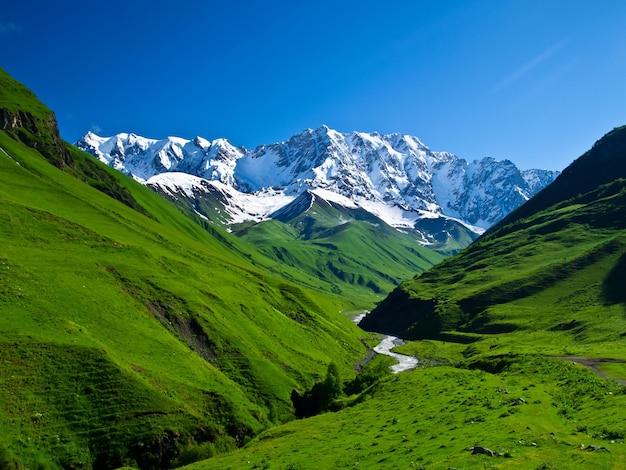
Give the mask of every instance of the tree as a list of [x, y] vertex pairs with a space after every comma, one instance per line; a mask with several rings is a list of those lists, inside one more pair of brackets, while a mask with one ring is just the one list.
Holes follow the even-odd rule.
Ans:
[[333, 362], [331, 362], [328, 367], [326, 377], [323, 383], [323, 403], [325, 398], [327, 402], [326, 405], [330, 404], [334, 400], [338, 398], [342, 394], [343, 390], [343, 386], [339, 372], [338, 366]]
[[324, 381], [316, 382], [312, 388], [303, 395], [293, 391], [291, 399], [295, 409], [297, 417], [304, 417], [313, 416], [329, 409], [332, 402], [341, 396], [343, 392], [343, 384], [339, 372], [339, 368], [335, 363], [331, 362], [328, 367]]

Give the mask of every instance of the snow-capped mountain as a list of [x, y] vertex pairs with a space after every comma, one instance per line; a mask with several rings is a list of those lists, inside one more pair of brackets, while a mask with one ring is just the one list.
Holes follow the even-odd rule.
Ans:
[[[306, 191], [311, 191], [326, 200], [347, 207], [358, 207], [366, 210], [391, 225], [400, 228], [412, 228], [420, 220], [440, 217], [457, 220], [479, 233], [502, 218], [553, 180], [559, 172], [543, 170], [520, 171], [510, 160], [498, 161], [490, 158], [469, 162], [450, 153], [432, 151], [417, 138], [409, 135], [353, 132], [344, 134], [324, 126], [314, 130], [308, 129], [283, 142], [260, 146], [252, 150], [234, 146], [224, 139], [209, 141], [200, 137], [190, 140], [173, 137], [161, 140], [148, 139], [132, 134], [121, 134], [111, 137], [101, 137], [89, 132], [76, 145], [106, 163], [171, 197], [184, 197], [192, 200], [219, 201], [222, 206], [213, 208], [222, 215], [221, 221], [228, 223], [265, 219]], [[194, 210], [202, 213], [198, 204], [194, 203]]]
[[111, 137], [100, 137], [90, 132], [77, 142], [78, 147], [89, 152], [105, 163], [131, 176], [142, 183], [156, 175], [172, 172], [184, 173], [212, 181], [217, 181], [234, 186], [233, 174], [236, 163], [247, 151], [243, 148], [235, 148], [225, 139], [217, 139], [211, 142], [201, 137], [190, 140], [174, 137], [159, 140], [146, 138], [133, 134], [122, 133]]

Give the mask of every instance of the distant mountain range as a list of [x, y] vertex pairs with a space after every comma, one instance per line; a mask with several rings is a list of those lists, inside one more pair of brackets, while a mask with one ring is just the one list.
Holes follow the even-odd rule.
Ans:
[[455, 230], [469, 234], [469, 242], [555, 179], [559, 172], [536, 169], [521, 171], [509, 160], [497, 161], [489, 157], [469, 162], [450, 153], [432, 151], [417, 138], [407, 135], [354, 132], [345, 134], [323, 126], [314, 130], [308, 129], [283, 142], [260, 146], [252, 150], [234, 146], [226, 139], [207, 140], [200, 137], [190, 140], [174, 137], [158, 140], [125, 133], [109, 137], [101, 137], [89, 132], [76, 145], [112, 166], [213, 221], [230, 225], [250, 221], [259, 222], [298, 208], [303, 211], [307, 209], [298, 198], [306, 193], [343, 208], [364, 210], [392, 227], [414, 234], [423, 244], [444, 244], [452, 238]]

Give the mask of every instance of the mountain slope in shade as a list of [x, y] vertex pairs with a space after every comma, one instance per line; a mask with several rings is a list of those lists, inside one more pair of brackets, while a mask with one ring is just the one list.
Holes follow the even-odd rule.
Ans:
[[614, 129], [594, 144], [593, 148], [569, 165], [553, 183], [543, 189], [540, 197], [535, 198], [522, 206], [508, 217], [498, 223], [494, 230], [508, 224], [545, 209], [550, 206], [564, 200], [570, 199], [594, 190], [598, 187], [620, 178], [626, 178], [626, 165], [621, 156], [626, 154], [626, 134], [622, 127]]
[[[625, 297], [622, 289], [626, 252], [626, 173], [626, 126], [608, 133], [590, 150], [574, 162], [549, 186], [462, 252], [394, 290], [361, 324], [364, 328], [385, 332], [406, 338], [456, 338], [463, 341], [490, 340], [503, 344], [510, 335], [519, 345], [525, 341], [539, 345], [555, 354], [563, 353], [562, 334], [569, 335], [568, 351], [583, 351], [587, 344], [605, 344], [608, 357], [623, 355], [623, 342], [611, 343], [626, 336]], [[597, 355], [604, 346], [594, 346]]]
[[[308, 129], [285, 142], [259, 146], [254, 151], [235, 147], [222, 138], [210, 142], [199, 137], [189, 140], [172, 137], [161, 140], [146, 139], [132, 134], [121, 134], [107, 138], [88, 133], [76, 144], [106, 163], [144, 182], [158, 175], [169, 172], [181, 172], [205, 179], [219, 181], [243, 193], [264, 196], [267, 191], [279, 191], [289, 198], [308, 190], [319, 189], [332, 192], [367, 210], [373, 204], [413, 213], [414, 220], [437, 217], [453, 219], [477, 233], [481, 233], [554, 179], [558, 173], [544, 170], [520, 171], [509, 161], [498, 162], [490, 158], [469, 163], [449, 153], [432, 151], [415, 137], [397, 134], [386, 135], [356, 132], [343, 134], [323, 126], [315, 130]], [[261, 215], [266, 218], [277, 208], [271, 204]], [[256, 211], [247, 218], [257, 221], [261, 213]], [[270, 200], [262, 198], [256, 208]], [[234, 217], [231, 222], [240, 222], [240, 217]], [[176, 184], [168, 192], [176, 193]]]

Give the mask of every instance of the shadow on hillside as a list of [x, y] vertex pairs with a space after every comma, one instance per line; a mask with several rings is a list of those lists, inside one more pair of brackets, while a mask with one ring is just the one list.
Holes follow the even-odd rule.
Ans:
[[626, 289], [624, 289], [624, 279], [626, 279], [626, 252], [620, 258], [603, 282], [602, 290], [602, 294], [606, 302], [613, 304], [619, 303], [626, 304]]

